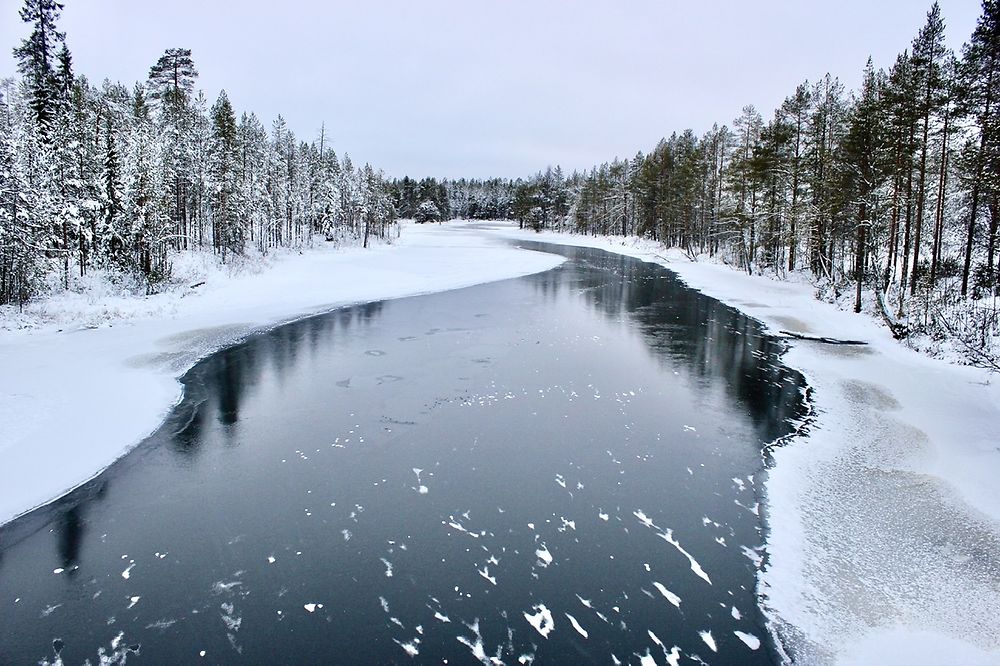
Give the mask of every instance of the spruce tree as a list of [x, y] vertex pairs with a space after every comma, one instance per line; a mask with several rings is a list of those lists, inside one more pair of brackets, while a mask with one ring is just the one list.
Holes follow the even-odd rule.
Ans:
[[213, 243], [216, 251], [221, 253], [224, 261], [228, 253], [241, 253], [243, 249], [243, 234], [238, 221], [234, 199], [237, 188], [237, 129], [235, 115], [227, 94], [223, 89], [211, 110], [211, 147], [210, 154], [212, 193], [212, 211]]
[[123, 230], [120, 223], [123, 211], [122, 176], [120, 160], [115, 140], [109, 125], [105, 134], [105, 149], [104, 168], [102, 176], [102, 236], [106, 241], [106, 260], [112, 265], [121, 269], [129, 268], [129, 260]]

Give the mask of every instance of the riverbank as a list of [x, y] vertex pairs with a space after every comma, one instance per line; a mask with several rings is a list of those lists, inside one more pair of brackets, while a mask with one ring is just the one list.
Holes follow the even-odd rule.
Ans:
[[1000, 664], [1000, 637], [995, 630], [1000, 611], [1000, 495], [995, 491], [1000, 465], [996, 426], [1000, 421], [1000, 391], [995, 378], [984, 370], [945, 363], [902, 347], [879, 322], [816, 300], [810, 285], [785, 283], [743, 273], [721, 265], [691, 262], [679, 251], [666, 251], [651, 241], [521, 231], [510, 225], [478, 225], [501, 237], [597, 247], [659, 263], [676, 272], [687, 284], [762, 321], [770, 330], [866, 341], [865, 346], [843, 346], [794, 340], [784, 360], [803, 373], [813, 390], [816, 416], [807, 433], [789, 446], [776, 449], [766, 488], [769, 529], [766, 564], [759, 577], [759, 591], [777, 639], [795, 655], [798, 663], [903, 664], [935, 662], [971, 664]]
[[401, 238], [393, 244], [366, 249], [320, 248], [300, 254], [287, 254], [257, 274], [231, 275], [215, 272], [198, 288], [141, 298], [109, 298], [81, 304], [70, 315], [36, 318], [32, 328], [0, 331], [0, 518], [1, 524], [53, 500], [96, 475], [150, 434], [182, 395], [178, 379], [200, 358], [262, 329], [344, 305], [446, 290], [543, 271], [560, 264], [562, 258], [504, 247], [480, 234], [406, 223]]

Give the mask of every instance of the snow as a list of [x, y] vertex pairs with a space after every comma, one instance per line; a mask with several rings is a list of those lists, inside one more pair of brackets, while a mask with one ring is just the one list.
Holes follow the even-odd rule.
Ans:
[[534, 605], [532, 609], [535, 613], [522, 612], [525, 618], [531, 626], [535, 628], [544, 638], [548, 638], [549, 633], [554, 629], [554, 620], [550, 610], [542, 603]]
[[774, 465], [766, 479], [767, 559], [759, 584], [773, 633], [803, 662], [914, 664], [929, 657], [948, 663], [1000, 663], [1000, 591], [996, 583], [1000, 569], [1000, 494], [995, 490], [1000, 473], [1000, 384], [987, 371], [929, 358], [899, 344], [877, 320], [815, 300], [812, 285], [753, 276], [704, 260], [692, 263], [683, 253], [637, 238], [603, 238], [518, 230], [512, 225], [481, 225], [500, 237], [596, 247], [665, 265], [689, 285], [756, 318], [774, 333], [784, 330], [869, 342], [861, 348], [791, 340], [784, 362], [804, 374], [811, 388], [815, 414], [805, 433], [787, 445], [772, 450]]
[[[846, 666], [862, 666], [873, 663], [886, 664], [915, 664], [936, 661], [943, 663], [962, 664], [966, 666], [994, 666], [999, 663], [997, 650], [986, 651], [974, 645], [969, 641], [930, 631], [916, 631], [897, 628], [889, 628], [877, 635], [867, 637], [848, 646], [840, 662]], [[984, 631], [991, 631], [990, 627], [985, 627]]]
[[364, 249], [323, 247], [300, 254], [285, 253], [260, 273], [235, 273], [190, 266], [191, 256], [177, 269], [204, 285], [143, 298], [107, 295], [69, 295], [39, 304], [28, 315], [7, 313], [0, 321], [0, 441], [0, 524], [54, 499], [96, 475], [152, 432], [182, 395], [178, 380], [197, 360], [256, 331], [345, 305], [440, 291], [544, 271], [561, 263], [560, 257], [510, 248], [485, 235], [444, 226], [404, 224], [402, 236], [395, 244]]
[[568, 613], [563, 613], [569, 620], [571, 624], [575, 631], [581, 635], [585, 639], [589, 638], [589, 634], [579, 623], [576, 618]]
[[682, 546], [673, 536], [673, 531], [670, 528], [663, 533], [658, 533], [658, 536], [672, 545], [677, 551], [688, 559], [691, 570], [699, 577], [706, 581], [710, 586], [712, 583], [710, 577], [703, 569], [698, 561], [686, 550]]
[[654, 581], [653, 584], [662, 595], [673, 605], [678, 608], [680, 608], [681, 598], [677, 595], [658, 582]]
[[759, 650], [761, 643], [759, 638], [753, 634], [736, 630], [733, 632], [743, 643], [752, 650]]

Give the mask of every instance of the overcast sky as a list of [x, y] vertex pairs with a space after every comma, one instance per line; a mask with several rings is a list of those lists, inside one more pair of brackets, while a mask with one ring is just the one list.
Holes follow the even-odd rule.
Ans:
[[[254, 111], [268, 125], [280, 112], [300, 139], [313, 139], [324, 121], [337, 152], [348, 151], [356, 162], [370, 162], [392, 176], [525, 176], [556, 162], [569, 171], [653, 147], [660, 137], [689, 127], [701, 133], [715, 122], [730, 123], [744, 104], [753, 103], [767, 116], [803, 79], [815, 80], [828, 71], [854, 89], [869, 54], [879, 67], [889, 67], [924, 23], [930, 0], [793, 0], [565, 2], [525, 1], [354, 0], [349, 2], [171, 0], [66, 0], [61, 23], [78, 71], [97, 83], [106, 78], [130, 83], [143, 79], [165, 47], [192, 48], [201, 87], [212, 102], [224, 87], [238, 111]], [[980, 0], [940, 0], [949, 45], [957, 50], [970, 35], [980, 11]], [[16, 71], [10, 51], [27, 33], [16, 14], [22, 0], [0, 0], [0, 75]]]

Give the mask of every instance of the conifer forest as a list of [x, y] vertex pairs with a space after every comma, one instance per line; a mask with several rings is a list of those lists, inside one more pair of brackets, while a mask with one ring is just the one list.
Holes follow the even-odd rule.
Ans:
[[58, 26], [61, 4], [53, 0], [28, 0], [19, 13], [31, 35], [15, 49], [20, 77], [3, 81], [0, 121], [0, 303], [19, 303], [68, 286], [72, 277], [99, 268], [150, 291], [171, 273], [171, 252], [193, 249], [229, 256], [331, 240], [363, 243], [395, 233], [395, 219], [515, 219], [528, 228], [647, 237], [695, 255], [708, 253], [751, 273], [807, 273], [827, 299], [853, 298], [853, 308], [877, 313], [899, 338], [915, 332], [959, 339], [975, 362], [997, 362], [979, 351], [1000, 326], [996, 298], [1000, 284], [1000, 13], [995, 0], [985, 0], [980, 20], [959, 54], [944, 47], [945, 22], [937, 3], [930, 8], [925, 24], [887, 72], [867, 65], [860, 90], [850, 91], [829, 73], [799, 84], [767, 119], [750, 103], [729, 123], [718, 123], [703, 134], [676, 129], [649, 150], [566, 175], [557, 165], [524, 179], [399, 179], [388, 181], [378, 169], [330, 150], [325, 128], [308, 141], [297, 139], [280, 116], [268, 126], [251, 111], [236, 114], [223, 89], [213, 102], [198, 88], [196, 63], [190, 49], [168, 47], [150, 68], [148, 79], [130, 85], [106, 80], [98, 84], [74, 73], [70, 41]]
[[433, 185], [404, 179], [396, 185], [401, 216], [413, 217], [424, 190], [441, 214], [476, 219], [512, 218], [529, 228], [566, 230], [595, 235], [637, 235], [683, 249], [693, 257], [705, 252], [748, 272], [783, 276], [804, 272], [828, 299], [851, 298], [854, 310], [876, 312], [900, 339], [915, 333], [957, 340], [971, 362], [998, 368], [996, 353], [985, 352], [1000, 329], [1000, 234], [1000, 2], [985, 0], [977, 27], [959, 54], [944, 48], [945, 19], [936, 3], [928, 10], [926, 23], [888, 71], [866, 66], [861, 90], [851, 91], [829, 73], [799, 84], [766, 120], [750, 103], [729, 123], [719, 123], [701, 135], [679, 128], [649, 150], [566, 175], [557, 166], [520, 181], [464, 180], [446, 182], [449, 198], [434, 196]]
[[3, 81], [0, 103], [0, 304], [19, 303], [68, 286], [73, 277], [98, 269], [145, 292], [170, 276], [172, 252], [203, 249], [225, 258], [249, 252], [266, 253], [272, 248], [306, 246], [322, 240], [367, 243], [394, 233], [395, 210], [383, 175], [370, 165], [357, 165], [329, 148], [325, 131], [308, 141], [298, 139], [280, 116], [267, 125], [252, 112], [236, 114], [224, 90], [212, 101], [197, 86], [198, 69], [190, 49], [169, 47], [149, 69], [148, 79], [130, 86], [106, 80], [96, 83], [74, 74], [70, 38], [58, 28], [62, 4], [54, 0], [26, 0], [19, 17], [32, 28], [29, 37], [15, 48], [20, 77]]

